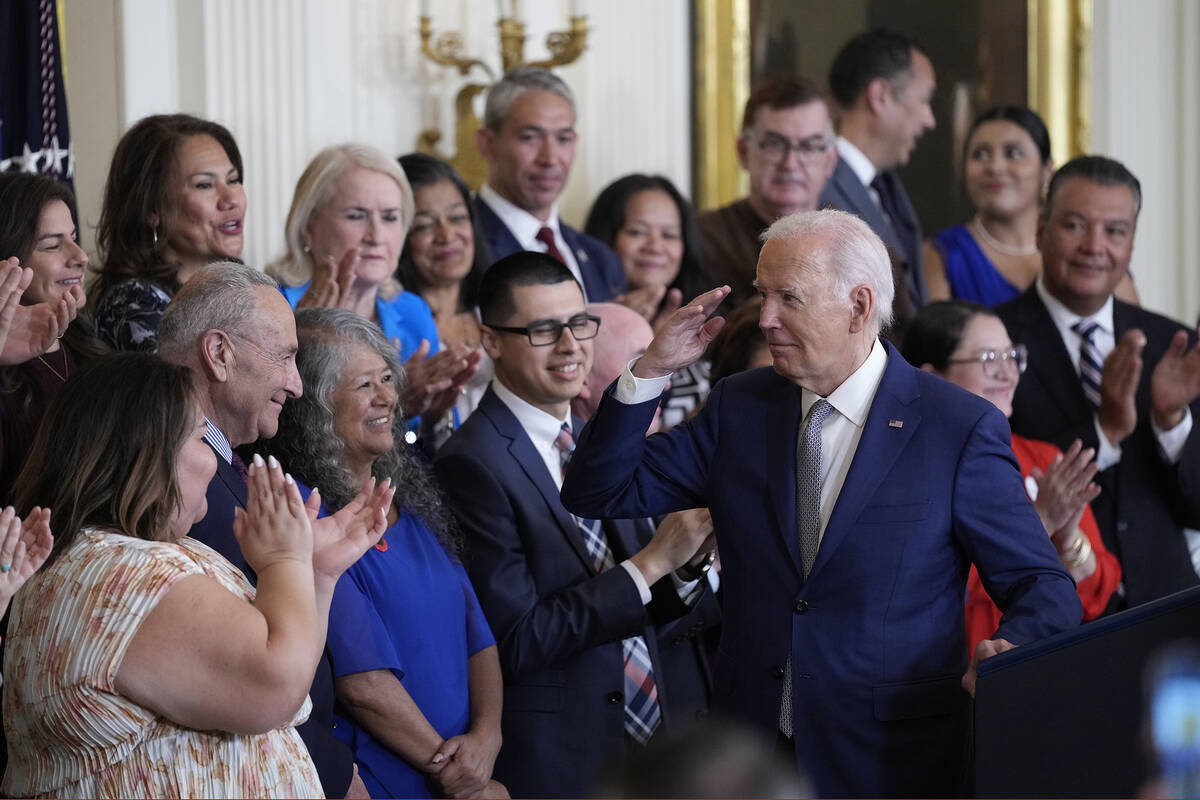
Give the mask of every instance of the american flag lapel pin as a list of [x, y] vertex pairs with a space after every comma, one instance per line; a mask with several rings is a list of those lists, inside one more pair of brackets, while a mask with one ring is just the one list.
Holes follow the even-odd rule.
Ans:
[[577, 258], [580, 262], [586, 262], [589, 260], [586, 252], [582, 248], [578, 248], [576, 252]]
[[888, 425], [892, 428], [901, 429], [903, 426], [903, 421], [898, 419], [890, 419]]

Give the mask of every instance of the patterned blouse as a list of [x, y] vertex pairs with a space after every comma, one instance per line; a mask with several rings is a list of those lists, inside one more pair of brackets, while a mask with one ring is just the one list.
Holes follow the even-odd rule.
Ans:
[[158, 283], [140, 278], [131, 278], [111, 286], [98, 301], [94, 321], [97, 335], [111, 347], [118, 351], [157, 352], [157, 328], [163, 313], [173, 296]]
[[186, 537], [174, 543], [152, 542], [114, 533], [87, 530], [49, 567], [35, 575], [14, 599], [4, 662], [4, 723], [9, 749], [8, 768], [0, 789], [6, 796], [107, 797], [324, 797], [315, 767], [294, 726], [307, 718], [311, 705], [307, 698], [290, 724], [259, 736], [184, 728], [118, 694], [113, 682], [137, 628], [177, 579], [204, 573], [236, 595], [252, 601], [255, 592], [237, 569], [206, 545]]

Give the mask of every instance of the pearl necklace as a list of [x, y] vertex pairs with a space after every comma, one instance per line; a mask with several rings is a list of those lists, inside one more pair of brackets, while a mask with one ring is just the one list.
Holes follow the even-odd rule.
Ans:
[[972, 221], [972, 227], [983, 242], [1000, 254], [1015, 257], [1026, 257], [1034, 255], [1038, 252], [1036, 244], [1020, 247], [1015, 247], [1002, 243], [989, 234], [983, 224], [981, 218], [977, 215]]

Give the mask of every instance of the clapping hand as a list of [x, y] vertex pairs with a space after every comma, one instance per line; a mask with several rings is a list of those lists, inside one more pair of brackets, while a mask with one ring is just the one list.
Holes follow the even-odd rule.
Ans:
[[17, 258], [9, 258], [0, 262], [0, 365], [13, 365], [23, 363], [45, 352], [63, 335], [85, 301], [85, 296], [81, 286], [75, 285], [57, 301], [25, 306], [19, 300], [32, 279], [32, 270], [21, 267]]
[[52, 549], [53, 541], [49, 526], [50, 510], [35, 507], [22, 522], [11, 506], [0, 512], [0, 616], [2, 616], [11, 598], [45, 561]]
[[292, 560], [308, 564], [313, 559], [313, 533], [309, 515], [291, 476], [284, 474], [277, 460], [272, 455], [265, 464], [262, 457], [256, 454], [248, 471], [247, 510], [236, 508], [233, 529], [247, 563], [258, 574], [277, 562]]
[[1134, 431], [1137, 421], [1136, 392], [1143, 365], [1142, 352], [1146, 343], [1146, 338], [1142, 331], [1133, 328], [1122, 336], [1103, 363], [1100, 387], [1101, 400], [1098, 415], [1100, 427], [1109, 442], [1117, 446]]
[[454, 405], [463, 387], [476, 373], [482, 354], [479, 350], [463, 346], [445, 348], [427, 359], [430, 346], [428, 340], [422, 340], [421, 344], [405, 363], [406, 382], [400, 404], [407, 419], [426, 415], [436, 418], [444, 417]]
[[320, 503], [320, 492], [315, 488], [308, 498], [306, 519], [311, 520], [313, 535], [312, 563], [315, 572], [335, 580], [382, 537], [387, 527], [387, 512], [391, 505], [395, 491], [389, 478], [378, 484], [371, 477], [353, 500], [333, 515], [316, 519]]
[[1076, 527], [1086, 506], [1100, 494], [1100, 487], [1091, 481], [1098, 469], [1095, 458], [1095, 451], [1091, 448], [1084, 449], [1080, 440], [1075, 440], [1065, 453], [1058, 454], [1044, 472], [1035, 466], [1031, 472], [1038, 487], [1038, 494], [1034, 506], [1047, 531], [1060, 551], [1074, 539]]
[[1158, 362], [1151, 377], [1151, 392], [1154, 420], [1161, 429], [1168, 430], [1175, 427], [1183, 420], [1187, 406], [1200, 395], [1200, 342], [1188, 349], [1187, 334], [1182, 330], [1175, 334], [1167, 351]]
[[331, 254], [319, 259], [314, 256], [314, 268], [312, 280], [309, 288], [297, 303], [296, 308], [321, 307], [341, 308], [354, 311], [350, 298], [350, 289], [355, 278], [359, 252], [358, 247], [352, 247], [345, 252], [339, 262]]
[[651, 378], [664, 377], [692, 363], [702, 356], [712, 339], [724, 324], [725, 320], [721, 317], [709, 318], [731, 290], [728, 286], [721, 286], [701, 295], [669, 316], [658, 328], [654, 337], [643, 356], [634, 364], [633, 373], [637, 378]]

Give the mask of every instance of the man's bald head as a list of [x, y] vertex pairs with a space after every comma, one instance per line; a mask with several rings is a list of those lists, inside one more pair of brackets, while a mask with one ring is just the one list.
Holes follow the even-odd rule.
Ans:
[[635, 311], [615, 303], [592, 303], [587, 306], [588, 313], [598, 316], [602, 320], [597, 337], [593, 341], [594, 354], [592, 367], [580, 393], [571, 403], [573, 413], [584, 419], [588, 419], [598, 406], [603, 392], [619, 375], [629, 361], [644, 352], [653, 337], [653, 330], [647, 321]]

